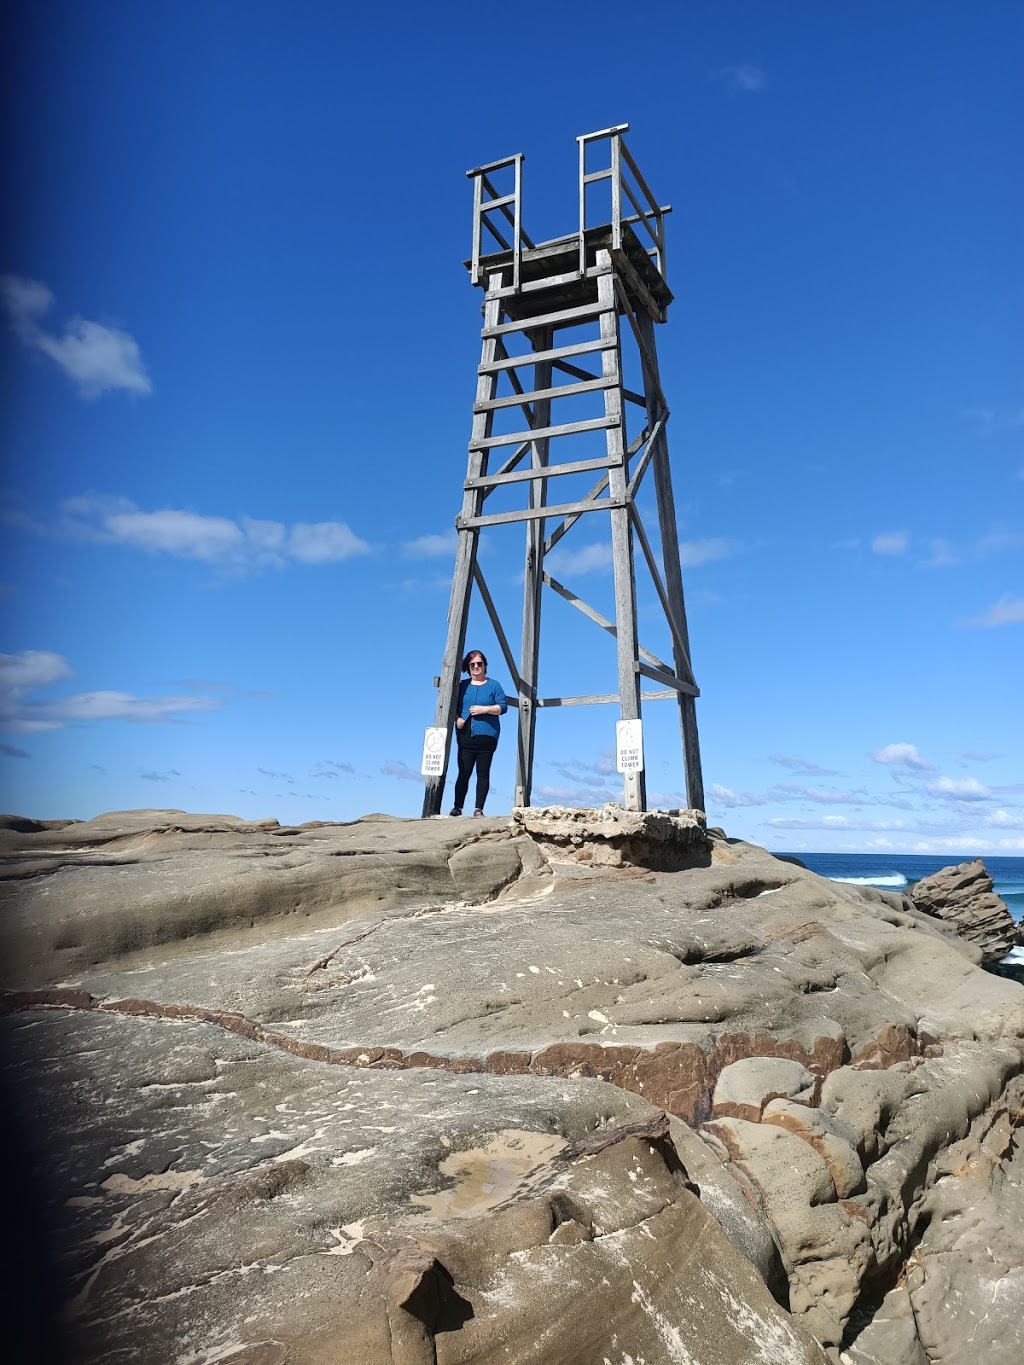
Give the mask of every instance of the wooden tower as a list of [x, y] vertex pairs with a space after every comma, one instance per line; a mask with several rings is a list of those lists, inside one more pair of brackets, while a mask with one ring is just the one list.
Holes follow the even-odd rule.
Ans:
[[[674, 698], [679, 709], [688, 806], [705, 808], [694, 698], [699, 694], [691, 666], [666, 428], [669, 414], [659, 375], [654, 325], [664, 323], [672, 295], [665, 280], [665, 206], [659, 206], [622, 139], [628, 124], [579, 137], [579, 227], [570, 235], [535, 244], [522, 228], [522, 154], [468, 171], [475, 190], [471, 281], [485, 290], [481, 353], [449, 611], [447, 640], [438, 685], [435, 727], [446, 730], [443, 771], [426, 782], [423, 816], [440, 814], [472, 593], [475, 587], [489, 616], [511, 680], [510, 704], [519, 710], [515, 805], [530, 805], [537, 711], [542, 708], [618, 702], [622, 720], [640, 720], [642, 701]], [[538, 690], [543, 588], [558, 594], [616, 640], [618, 691], [612, 694], [541, 697]], [[615, 620], [609, 620], [546, 570], [546, 556], [583, 517], [610, 533]], [[526, 532], [520, 653], [516, 659], [478, 562], [479, 539], [490, 527], [521, 522]], [[638, 544], [670, 630], [672, 663], [658, 657], [638, 642], [635, 553]], [[640, 516], [636, 497], [645, 478], [654, 488], [661, 556], [656, 555]], [[624, 772], [624, 806], [632, 811], [648, 808], [643, 770]], [[557, 494], [579, 480], [597, 478], [586, 494], [569, 501]], [[638, 390], [626, 387], [625, 362], [641, 377]], [[582, 441], [591, 443], [585, 459], [576, 458]], [[643, 691], [642, 679], [658, 685]]]

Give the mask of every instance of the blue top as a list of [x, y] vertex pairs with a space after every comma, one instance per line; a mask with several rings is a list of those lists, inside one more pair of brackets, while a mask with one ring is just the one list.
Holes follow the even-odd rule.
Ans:
[[468, 723], [456, 732], [459, 737], [490, 737], [497, 741], [500, 731], [500, 723], [497, 715], [481, 715], [470, 717], [469, 708], [474, 705], [485, 706], [499, 705], [501, 714], [507, 713], [508, 705], [506, 696], [500, 684], [492, 678], [478, 685], [467, 678], [459, 682], [457, 714]]

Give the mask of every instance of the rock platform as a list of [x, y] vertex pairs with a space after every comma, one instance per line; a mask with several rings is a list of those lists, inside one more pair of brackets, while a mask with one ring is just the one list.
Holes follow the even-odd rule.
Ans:
[[[980, 970], [982, 952], [901, 896], [833, 882], [704, 828], [696, 813], [609, 834], [580, 834], [587, 818], [517, 812], [515, 820], [362, 821], [301, 826], [152, 811], [114, 813], [89, 822], [1, 828], [7, 1069], [64, 1276], [68, 1329], [79, 1358], [203, 1365], [360, 1360], [368, 1365], [508, 1361], [545, 1365], [823, 1362], [937, 1365], [969, 1355], [999, 1365], [1024, 1353], [1021, 1116], [1024, 1099], [1024, 987]], [[591, 811], [592, 828], [617, 819]]]

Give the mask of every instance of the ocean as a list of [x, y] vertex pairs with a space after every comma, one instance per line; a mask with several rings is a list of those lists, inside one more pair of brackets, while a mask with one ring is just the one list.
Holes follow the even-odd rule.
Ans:
[[[787, 855], [798, 859], [810, 870], [828, 879], [866, 885], [901, 892], [922, 878], [950, 865], [970, 860], [967, 855], [938, 856], [906, 854], [809, 853], [801, 852]], [[1024, 857], [1000, 857], [983, 854], [982, 859], [994, 883], [994, 892], [1003, 899], [1017, 923], [1024, 921]], [[1008, 957], [1016, 963], [1024, 963], [1024, 949], [1014, 948]]]

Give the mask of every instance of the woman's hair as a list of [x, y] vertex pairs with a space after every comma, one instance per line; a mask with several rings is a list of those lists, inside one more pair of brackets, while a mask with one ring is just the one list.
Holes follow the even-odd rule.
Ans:
[[462, 662], [462, 671], [469, 673], [470, 660], [475, 656], [479, 656], [482, 660], [486, 671], [488, 664], [487, 658], [480, 649], [471, 649], [465, 656]]

